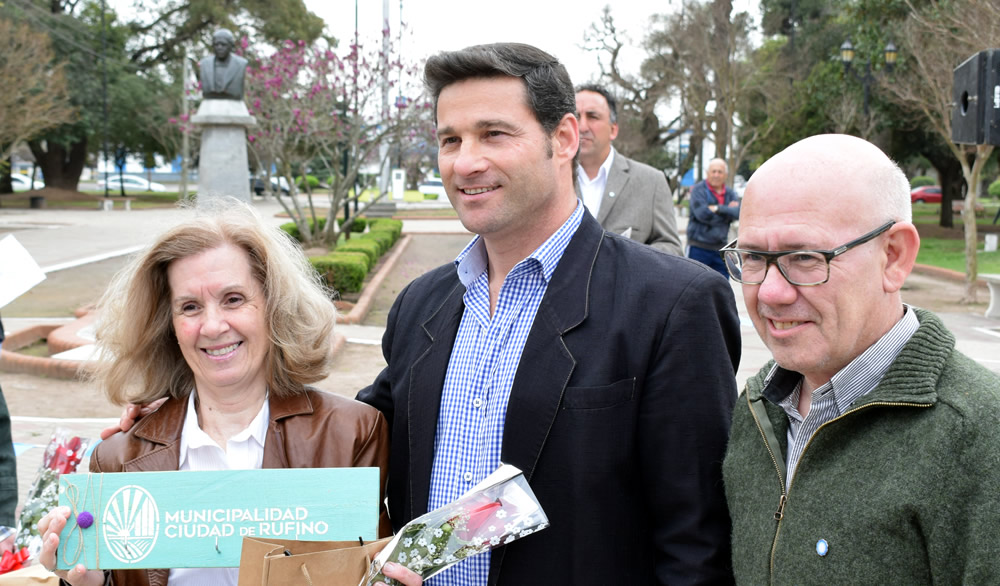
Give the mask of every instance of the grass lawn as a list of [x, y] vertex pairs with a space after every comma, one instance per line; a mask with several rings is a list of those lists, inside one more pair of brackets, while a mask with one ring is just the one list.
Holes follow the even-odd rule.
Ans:
[[[55, 209], [97, 209], [98, 199], [104, 196], [103, 190], [99, 191], [73, 192], [62, 190], [46, 190], [39, 192], [21, 192], [10, 194], [5, 194], [0, 197], [0, 204], [3, 208], [22, 209], [30, 209], [30, 196], [35, 195], [42, 195], [45, 199], [45, 207]], [[127, 196], [135, 198], [131, 205], [132, 209], [172, 207], [178, 202], [178, 192], [157, 192], [135, 193], [129, 192]], [[115, 209], [123, 207], [123, 203], [118, 203]], [[117, 197], [119, 193], [111, 193], [110, 197]]]
[[[913, 217], [914, 224], [937, 224], [940, 219], [940, 204], [916, 203], [912, 205]], [[977, 218], [977, 226], [991, 226], [994, 218], [1000, 205], [1000, 201], [994, 200], [980, 200], [985, 208], [985, 213], [981, 216]], [[961, 215], [958, 213], [953, 214], [953, 221], [956, 226], [962, 223]]]
[[[917, 263], [946, 268], [965, 273], [964, 239], [925, 238], [921, 238], [921, 244], [917, 259]], [[981, 246], [977, 255], [978, 273], [1000, 273], [1000, 251], [983, 252]]]
[[[913, 219], [921, 233], [921, 247], [917, 259], [917, 263], [946, 268], [965, 273], [964, 236], [961, 217], [957, 215], [953, 218], [955, 228], [951, 229], [937, 227], [940, 216], [940, 204], [913, 204]], [[991, 231], [995, 233], [997, 226], [991, 224], [1000, 204], [995, 200], [984, 200], [985, 214], [977, 219], [979, 250], [977, 255], [978, 273], [1000, 273], [1000, 251], [984, 252], [984, 232]]]

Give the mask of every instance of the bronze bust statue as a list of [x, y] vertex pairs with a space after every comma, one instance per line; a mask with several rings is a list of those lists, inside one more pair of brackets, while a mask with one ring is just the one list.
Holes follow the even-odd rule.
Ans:
[[207, 56], [200, 61], [200, 80], [204, 99], [221, 99], [242, 100], [244, 79], [247, 64], [247, 60], [237, 55], [231, 54], [236, 42], [232, 33], [225, 29], [219, 29], [213, 35], [213, 45], [214, 55]]

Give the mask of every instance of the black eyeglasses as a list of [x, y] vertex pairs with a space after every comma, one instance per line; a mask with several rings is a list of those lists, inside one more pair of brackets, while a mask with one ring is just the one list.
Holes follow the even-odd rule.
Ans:
[[874, 230], [850, 242], [831, 250], [799, 250], [772, 252], [747, 250], [735, 248], [736, 239], [719, 251], [732, 278], [741, 284], [754, 285], [761, 284], [765, 280], [769, 266], [773, 263], [790, 284], [800, 286], [813, 286], [823, 284], [829, 280], [829, 263], [836, 257], [879, 236], [895, 224], [895, 221], [889, 221]]

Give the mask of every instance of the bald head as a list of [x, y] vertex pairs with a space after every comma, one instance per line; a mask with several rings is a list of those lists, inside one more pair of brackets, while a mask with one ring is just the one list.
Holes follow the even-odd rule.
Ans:
[[[809, 137], [790, 146], [763, 164], [753, 175], [747, 187], [746, 197], [750, 199], [764, 195], [776, 188], [794, 190], [796, 197], [813, 198], [817, 207], [828, 207], [841, 219], [848, 222], [862, 221], [862, 218], [871, 218], [870, 223], [880, 223], [889, 219], [909, 223], [912, 217], [908, 182], [905, 175], [894, 162], [872, 143], [850, 135], [827, 134]], [[769, 188], [762, 191], [764, 182]]]

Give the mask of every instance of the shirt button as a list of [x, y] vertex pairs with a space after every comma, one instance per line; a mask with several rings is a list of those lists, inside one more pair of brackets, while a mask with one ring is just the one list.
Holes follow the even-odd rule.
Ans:
[[483, 402], [480, 398], [476, 398], [475, 400], [474, 398], [473, 404], [475, 408], [479, 408], [481, 407]]
[[466, 472], [463, 476], [465, 482], [471, 482], [473, 479], [473, 474], [470, 472]]

